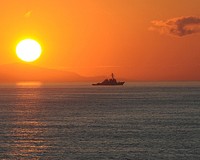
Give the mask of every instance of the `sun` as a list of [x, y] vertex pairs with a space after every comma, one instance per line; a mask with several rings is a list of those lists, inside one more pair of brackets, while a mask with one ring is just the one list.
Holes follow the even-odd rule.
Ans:
[[16, 49], [16, 53], [18, 57], [22, 60], [26, 62], [32, 62], [36, 60], [40, 57], [42, 50], [40, 44], [36, 41], [32, 39], [25, 39], [21, 41], [17, 44]]

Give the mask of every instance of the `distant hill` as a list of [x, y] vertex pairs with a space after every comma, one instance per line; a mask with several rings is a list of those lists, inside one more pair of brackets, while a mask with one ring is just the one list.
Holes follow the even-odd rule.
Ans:
[[0, 82], [11, 82], [28, 81], [32, 81], [51, 82], [72, 82], [90, 81], [94, 81], [98, 79], [97, 77], [84, 77], [72, 72], [62, 71], [54, 69], [52, 69], [44, 68], [29, 64], [23, 63], [16, 63], [12, 64], [0, 65]]

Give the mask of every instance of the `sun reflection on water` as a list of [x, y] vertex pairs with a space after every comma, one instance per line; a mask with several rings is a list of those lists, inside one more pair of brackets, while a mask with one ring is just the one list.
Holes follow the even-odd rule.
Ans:
[[[42, 153], [43, 155], [44, 151], [49, 147], [46, 145], [45, 136], [44, 138], [45, 127], [45, 123], [41, 122], [33, 121], [24, 121], [19, 119], [14, 125], [17, 126], [12, 130], [11, 134], [15, 137], [14, 139], [12, 149], [13, 147], [13, 153], [15, 156], [22, 157], [29, 157], [30, 159], [30, 156], [35, 155], [35, 157], [33, 158], [39, 157]], [[19, 126], [21, 127], [16, 127]]]
[[19, 82], [15, 84], [17, 86], [15, 87], [20, 87], [21, 88], [25, 87], [28, 88], [26, 87], [31, 88], [37, 88], [41, 87], [43, 83], [41, 82]]
[[[16, 85], [20, 87], [21, 88], [16, 95], [16, 107], [13, 108], [13, 112], [14, 114], [11, 121], [10, 135], [9, 135], [13, 140], [14, 141], [10, 142], [11, 149], [10, 154], [11, 158], [14, 157], [18, 157], [19, 159], [24, 158], [33, 159], [31, 158], [37, 159], [47, 150], [48, 146], [46, 140], [46, 127], [47, 125], [42, 115], [43, 115], [42, 110], [40, 107], [41, 91], [36, 88], [41, 87], [41, 83], [17, 83]], [[27, 89], [27, 86], [34, 86], [36, 89], [32, 88]], [[26, 88], [23, 88], [23, 86], [26, 86]]]

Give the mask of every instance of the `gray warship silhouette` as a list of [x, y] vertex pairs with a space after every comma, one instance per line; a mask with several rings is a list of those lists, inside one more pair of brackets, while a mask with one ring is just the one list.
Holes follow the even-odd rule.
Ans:
[[111, 74], [112, 78], [110, 79], [105, 79], [103, 82], [92, 84], [93, 86], [104, 85], [109, 85], [113, 86], [114, 85], [122, 85], [126, 82], [120, 82], [119, 80], [119, 82], [114, 78], [114, 74], [113, 73]]

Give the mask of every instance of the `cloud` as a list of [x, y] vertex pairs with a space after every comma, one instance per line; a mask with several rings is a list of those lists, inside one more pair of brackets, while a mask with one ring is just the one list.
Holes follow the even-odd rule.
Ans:
[[152, 27], [151, 25], [150, 30], [157, 31], [158, 31], [162, 34], [167, 34], [175, 36], [179, 36], [180, 37], [197, 33], [200, 33], [200, 17], [194, 16], [187, 16], [183, 17], [179, 17], [171, 19], [165, 21], [159, 20], [155, 20], [150, 23], [152, 23]]
[[96, 66], [96, 68], [119, 68], [121, 66]]
[[24, 17], [29, 18], [31, 16], [32, 12], [33, 11], [29, 11], [25, 13], [24, 16]]

